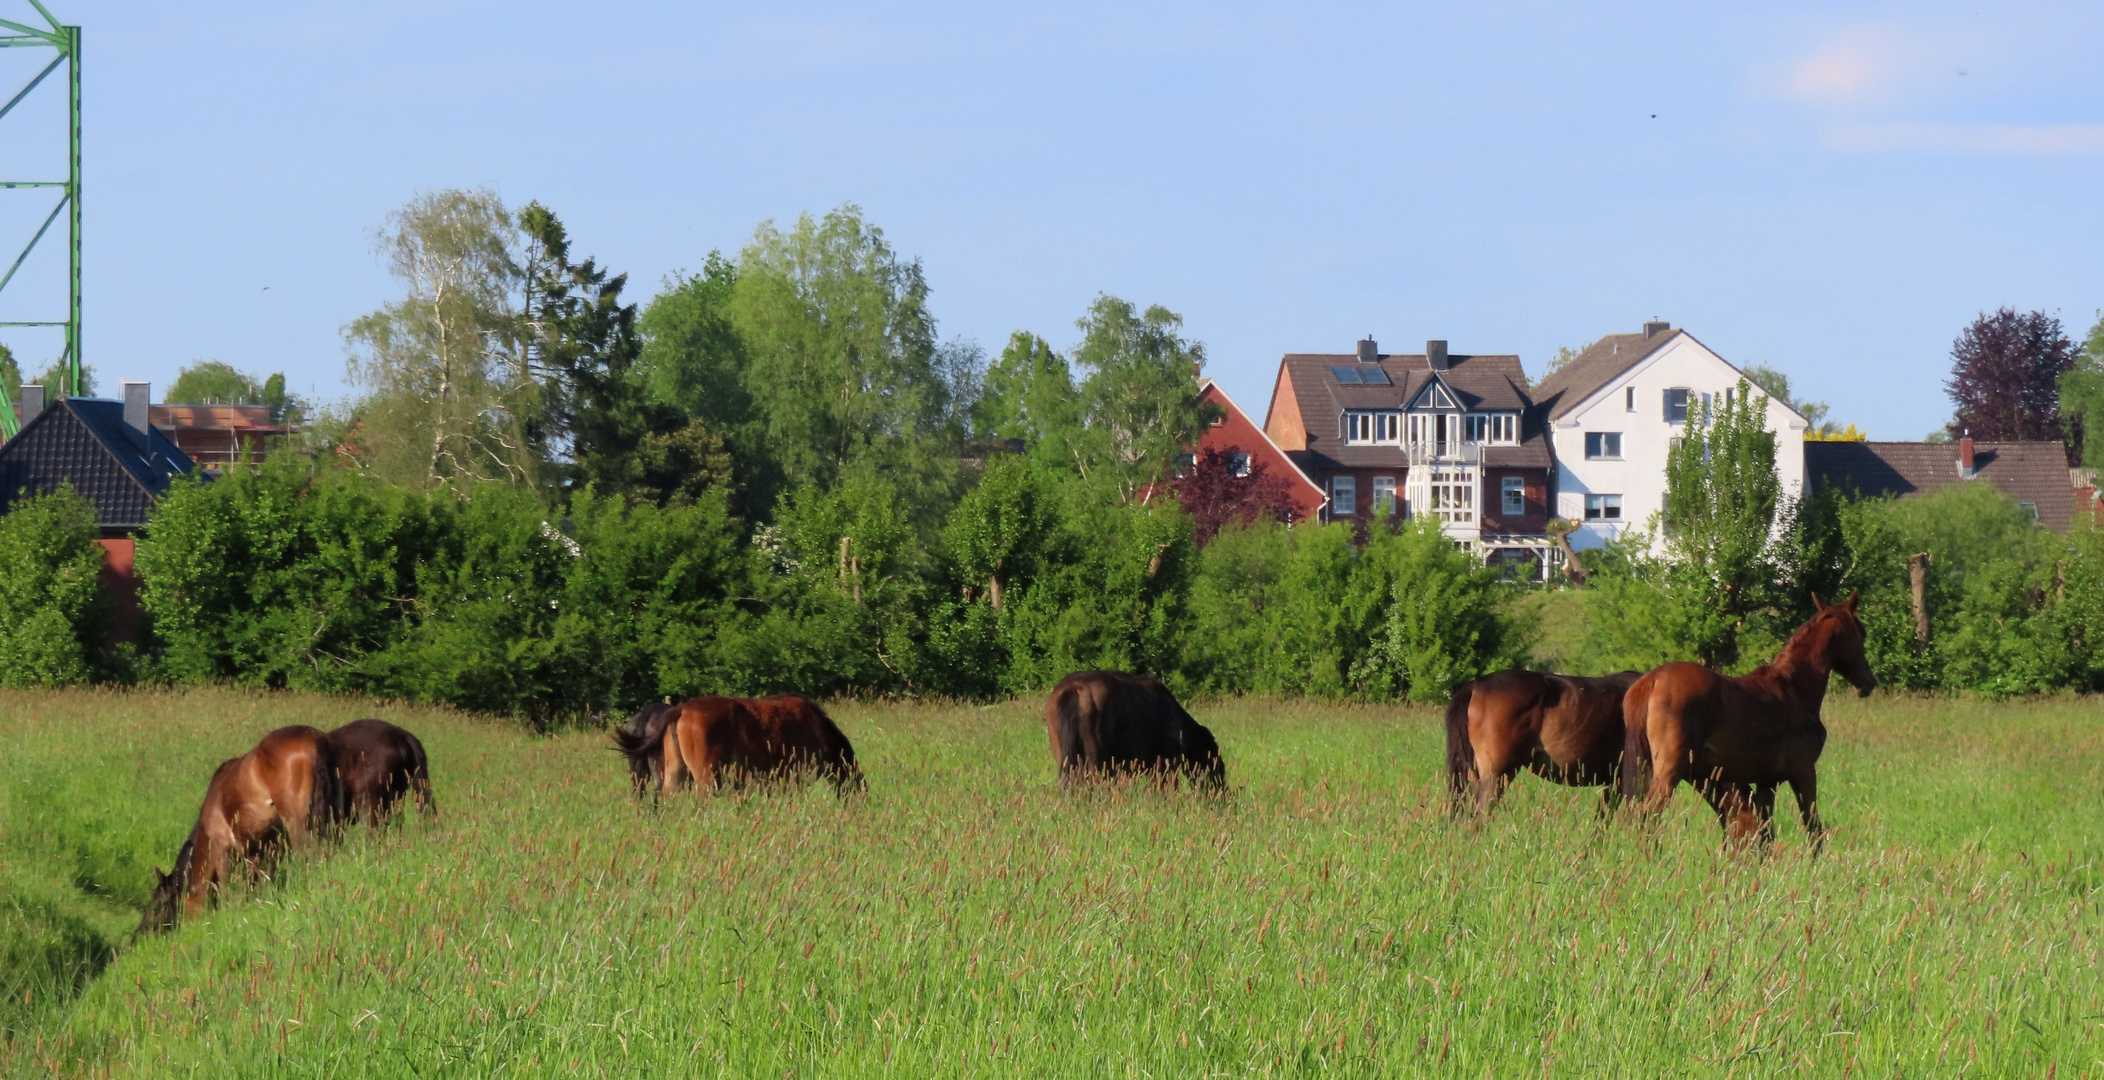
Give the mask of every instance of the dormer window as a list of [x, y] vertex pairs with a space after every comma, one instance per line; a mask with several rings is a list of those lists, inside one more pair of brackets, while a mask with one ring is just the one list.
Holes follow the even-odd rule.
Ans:
[[1344, 413], [1344, 433], [1347, 444], [1360, 445], [1396, 444], [1400, 442], [1401, 413], [1392, 411], [1354, 411]]
[[1459, 407], [1437, 382], [1427, 387], [1418, 397], [1413, 407], [1420, 409], [1454, 409]]

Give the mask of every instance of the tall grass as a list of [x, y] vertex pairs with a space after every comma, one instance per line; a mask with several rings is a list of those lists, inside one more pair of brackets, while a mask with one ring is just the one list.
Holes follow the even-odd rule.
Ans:
[[118, 1076], [693, 1075], [1576, 1075], [2104, 1075], [2097, 821], [2104, 821], [2104, 742], [2093, 701], [1833, 700], [1822, 781], [1831, 845], [1812, 859], [1793, 823], [1767, 858], [1722, 851], [1713, 819], [1689, 791], [1654, 829], [1597, 823], [1593, 795], [1524, 778], [1488, 823], [1449, 823], [1438, 777], [1440, 727], [1433, 712], [1239, 700], [1193, 710], [1221, 736], [1235, 793], [1226, 799], [1145, 789], [1062, 793], [1032, 704], [972, 708], [839, 704], [833, 710], [863, 759], [869, 791], [843, 801], [826, 788], [635, 804], [601, 734], [540, 738], [470, 717], [308, 697], [195, 694], [0, 696], [0, 845], [11, 902], [28, 866], [70, 890], [92, 934], [131, 924], [147, 870], [180, 842], [212, 764], [283, 722], [334, 723], [373, 711], [416, 729], [430, 748], [442, 819], [350, 839], [179, 931], [134, 944], [55, 1003], [16, 1005], [0, 1059], [12, 1071]]

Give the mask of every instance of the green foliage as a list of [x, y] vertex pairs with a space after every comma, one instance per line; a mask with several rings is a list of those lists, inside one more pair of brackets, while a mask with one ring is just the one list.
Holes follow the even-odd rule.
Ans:
[[926, 524], [939, 519], [940, 505], [951, 484], [959, 432], [943, 430], [948, 388], [937, 369], [934, 321], [927, 308], [928, 288], [919, 262], [900, 259], [877, 228], [864, 222], [859, 208], [848, 204], [815, 221], [806, 214], [787, 232], [765, 222], [742, 252], [727, 311], [749, 358], [744, 383], [763, 425], [764, 454], [787, 487], [829, 486], [856, 466], [887, 470]]
[[192, 363], [180, 370], [176, 379], [164, 393], [163, 400], [173, 403], [256, 404], [262, 402], [262, 390], [254, 378], [221, 361], [203, 360]]
[[1100, 294], [1077, 324], [1084, 334], [1073, 361], [1088, 373], [1078, 388], [1086, 428], [1074, 437], [1100, 481], [1108, 481], [1122, 497], [1130, 498], [1145, 486], [1165, 482], [1177, 457], [1194, 444], [1210, 418], [1200, 398], [1196, 375], [1204, 360], [1203, 345], [1181, 337], [1182, 317], [1156, 304], [1140, 313], [1130, 302]]
[[[2097, 639], [2089, 630], [2098, 609], [2083, 602], [2094, 588], [2099, 552], [2093, 533], [2081, 532], [2074, 550], [2060, 537], [2038, 527], [2028, 514], [1988, 484], [1955, 484], [1908, 500], [1870, 500], [1845, 507], [1840, 519], [1849, 557], [1843, 586], [1862, 590], [1868, 655], [1881, 682], [1910, 689], [1968, 689], [1996, 696], [2096, 685]], [[1918, 551], [1931, 555], [1925, 595], [1933, 633], [1928, 650], [1917, 648], [1907, 558]]]
[[1004, 439], [1022, 440], [1031, 459], [1049, 468], [1078, 474], [1088, 468], [1079, 443], [1084, 426], [1083, 406], [1068, 363], [1041, 336], [1018, 330], [987, 372], [975, 427], [987, 434]]
[[2080, 462], [2093, 468], [2104, 468], [2104, 314], [2100, 314], [2098, 322], [2091, 328], [2084, 345], [2073, 366], [2059, 376], [2059, 405], [2061, 421], [2071, 446], [2076, 447]]
[[467, 488], [489, 480], [531, 487], [544, 483], [545, 432], [540, 429], [540, 386], [529, 366], [527, 329], [520, 318], [527, 275], [518, 258], [524, 242], [511, 214], [492, 192], [447, 190], [420, 196], [391, 214], [377, 237], [377, 247], [405, 292], [404, 298], [349, 323], [342, 332], [352, 351], [350, 378], [369, 393], [352, 406], [354, 429], [345, 445], [365, 466], [392, 482], [422, 487]]
[[20, 390], [23, 380], [20, 367], [11, 349], [5, 343], [0, 343], [0, 389], [4, 389], [7, 402], [19, 402]]
[[73, 685], [104, 673], [109, 662], [106, 631], [111, 602], [98, 577], [104, 562], [94, 506], [67, 485], [50, 493], [19, 500], [0, 520], [0, 686]]

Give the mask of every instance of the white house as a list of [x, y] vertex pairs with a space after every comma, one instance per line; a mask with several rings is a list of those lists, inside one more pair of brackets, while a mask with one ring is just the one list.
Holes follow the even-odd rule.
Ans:
[[[1557, 463], [1556, 515], [1581, 524], [1568, 538], [1575, 549], [1595, 548], [1630, 528], [1640, 528], [1662, 508], [1668, 452], [1702, 402], [1734, 393], [1743, 374], [1684, 330], [1674, 330], [1664, 321], [1645, 322], [1642, 333], [1606, 335], [1542, 381], [1531, 396], [1546, 409]], [[1785, 403], [1771, 399], [1767, 406], [1768, 429], [1777, 434], [1777, 465], [1784, 497], [1797, 498], [1803, 491], [1805, 419]]]

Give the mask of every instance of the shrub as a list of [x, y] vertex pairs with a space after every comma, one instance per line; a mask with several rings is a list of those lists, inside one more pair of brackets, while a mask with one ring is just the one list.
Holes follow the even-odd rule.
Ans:
[[107, 644], [110, 597], [99, 581], [105, 555], [98, 541], [98, 515], [93, 505], [67, 485], [51, 493], [21, 499], [0, 520], [0, 686], [77, 685], [104, 671], [110, 659]]

